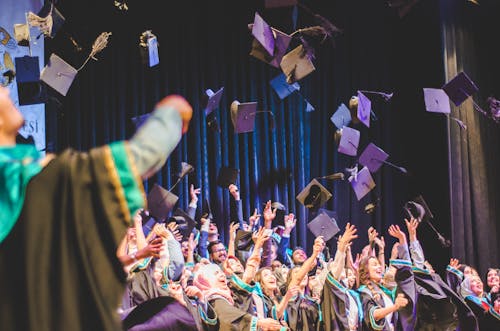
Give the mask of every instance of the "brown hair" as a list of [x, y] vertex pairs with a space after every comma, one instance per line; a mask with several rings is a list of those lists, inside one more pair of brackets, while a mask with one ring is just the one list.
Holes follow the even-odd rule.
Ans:
[[373, 298], [377, 304], [383, 307], [384, 306], [381, 302], [381, 298], [380, 294], [374, 291], [374, 285], [372, 280], [370, 280], [369, 271], [369, 267], [368, 269], [370, 259], [374, 259], [378, 261], [376, 257], [372, 256], [367, 256], [362, 258], [359, 264], [359, 269], [358, 269], [360, 285], [364, 285], [368, 288], [371, 293]]

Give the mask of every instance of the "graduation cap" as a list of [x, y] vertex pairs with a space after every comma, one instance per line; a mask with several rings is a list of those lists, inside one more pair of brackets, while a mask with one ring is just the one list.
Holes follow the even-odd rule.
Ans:
[[19, 105], [25, 105], [43, 103], [47, 100], [46, 90], [40, 82], [39, 58], [36, 56], [25, 56], [16, 58], [15, 57], [16, 78], [19, 100]]
[[421, 221], [425, 221], [434, 217], [422, 195], [418, 195], [412, 200], [406, 202], [403, 208], [407, 215], [412, 218], [416, 219], [420, 222]]
[[222, 187], [223, 188], [227, 188], [232, 184], [236, 184], [238, 179], [239, 174], [239, 170], [231, 167], [224, 166], [219, 169], [219, 170], [216, 182], [218, 186]]
[[344, 127], [341, 129], [336, 131], [336, 138], [338, 141], [338, 152], [351, 156], [356, 156], [359, 144], [360, 138], [360, 131], [357, 130], [350, 127]]
[[288, 84], [286, 80], [286, 76], [282, 73], [279, 74], [279, 75], [274, 78], [270, 81], [270, 84], [280, 99], [282, 100], [288, 96], [296, 91], [300, 91], [300, 86], [298, 82], [296, 82], [292, 84]]
[[313, 233], [315, 237], [323, 236], [325, 242], [331, 240], [340, 230], [337, 224], [337, 216], [336, 212], [320, 208], [318, 212], [314, 219], [311, 220], [307, 225], [308, 229]]
[[365, 149], [362, 153], [359, 158], [359, 163], [362, 165], [367, 167], [371, 173], [375, 173], [383, 164], [387, 164], [403, 173], [407, 173], [407, 170], [404, 168], [396, 165], [390, 162], [386, 161], [389, 156], [387, 153], [371, 142]]
[[255, 117], [257, 113], [269, 113], [271, 116], [271, 120], [270, 127], [274, 129], [274, 114], [270, 111], [257, 111], [257, 102], [253, 102], [241, 103], [236, 100], [232, 102], [230, 107], [231, 111], [231, 117], [234, 128], [235, 133], [244, 133], [253, 132], [255, 127]]
[[131, 119], [136, 128], [136, 130], [139, 129], [140, 126], [145, 123], [145, 121], [149, 118], [150, 114], [148, 112], [147, 114], [143, 114], [135, 117], [132, 117]]
[[274, 34], [270, 26], [264, 20], [259, 14], [260, 13], [256, 12], [254, 17], [254, 21], [252, 27], [252, 34], [256, 41], [257, 40], [271, 57], [274, 53], [275, 43], [275, 39]]
[[225, 87], [221, 87], [220, 89], [215, 92], [212, 91], [214, 90], [208, 89], [205, 91], [203, 103], [205, 105], [203, 106], [205, 113], [205, 115], [209, 115], [211, 113], [216, 109], [219, 107], [222, 96]]
[[17, 41], [17, 45], [27, 47], [29, 47], [31, 38], [30, 35], [30, 29], [29, 24], [25, 23], [23, 24], [14, 24], [14, 37]]
[[164, 221], [166, 218], [168, 213], [173, 209], [177, 202], [179, 198], [174, 194], [161, 186], [159, 184], [155, 183], [153, 187], [149, 193], [147, 197], [147, 205], [150, 215], [155, 218], [159, 222]]
[[54, 5], [52, 1], [47, 1], [38, 13], [28, 12], [27, 18], [29, 25], [34, 27], [38, 27], [43, 35], [47, 37], [54, 38], [59, 30], [61, 29], [65, 22], [65, 18]]
[[140, 51], [142, 63], [151, 67], [155, 66], [159, 64], [158, 43], [156, 35], [153, 34], [151, 30], [145, 30], [139, 38]]
[[451, 243], [450, 240], [446, 239], [435, 227], [432, 223], [433, 215], [430, 209], [422, 195], [417, 195], [413, 200], [407, 201], [403, 207], [404, 212], [408, 217], [417, 219], [419, 222], [424, 221], [427, 223], [436, 234], [439, 240], [443, 247], [449, 247]]
[[314, 65], [304, 48], [303, 45], [299, 45], [294, 49], [286, 54], [281, 61], [280, 66], [282, 70], [286, 77], [286, 81], [290, 84], [292, 84], [302, 79], [314, 71], [315, 71]]
[[359, 171], [355, 177], [350, 177], [351, 185], [356, 195], [358, 201], [360, 200], [373, 189], [376, 185], [374, 181], [368, 168], [365, 166]]
[[313, 179], [296, 197], [297, 200], [308, 209], [316, 209], [320, 207], [330, 199], [332, 195], [328, 190], [315, 179]]
[[297, 5], [298, 1], [296, 0], [264, 0], [265, 9], [266, 8], [276, 8], [289, 7]]
[[466, 125], [462, 121], [455, 117], [450, 116], [451, 110], [449, 97], [443, 89], [427, 88], [423, 88], [425, 106], [427, 112], [436, 113], [441, 113], [449, 117], [458, 123], [462, 129], [466, 129]]
[[272, 210], [276, 209], [276, 216], [274, 220], [273, 221], [274, 226], [284, 226], [285, 224], [284, 219], [286, 212], [286, 208], [282, 203], [275, 201], [277, 202], [272, 202], [271, 205]]
[[461, 105], [467, 98], [479, 90], [479, 89], [471, 79], [467, 76], [465, 72], [461, 72], [441, 88], [446, 92], [452, 102], [457, 106]]
[[254, 243], [252, 239], [252, 234], [254, 234], [250, 231], [245, 231], [241, 229], [238, 229], [235, 236], [235, 245], [237, 249], [237, 250], [247, 252], [251, 250], [254, 245]]
[[207, 198], [205, 198], [203, 202], [202, 209], [202, 218], [206, 218], [210, 220], [214, 220], [212, 219], [214, 218], [211, 210], [210, 204]]
[[364, 124], [365, 126], [370, 127], [370, 117], [372, 113], [371, 106], [371, 102], [369, 98], [362, 92], [358, 91], [356, 96], [351, 97], [350, 105], [352, 100], [352, 103], [353, 107], [355, 107], [357, 111], [356, 113], [356, 117], [358, 118], [360, 122]]
[[56, 54], [52, 53], [46, 65], [41, 72], [40, 79], [65, 97], [78, 71], [73, 67], [58, 56]]
[[192, 232], [196, 225], [196, 223], [183, 209], [179, 208], [177, 208], [169, 219], [169, 223], [173, 222], [177, 224], [178, 226], [177, 230], [178, 229], [181, 234], [183, 238], [183, 240], [187, 240]]
[[[281, 31], [271, 27], [272, 34], [274, 38], [274, 49], [270, 56], [268, 52], [259, 41], [255, 37], [253, 40], [250, 55], [274, 67], [279, 68], [283, 57], [287, 50], [292, 38], [291, 36]], [[249, 24], [249, 28], [253, 30], [253, 24]]]
[[349, 110], [345, 104], [341, 103], [330, 119], [333, 124], [338, 128], [336, 129], [341, 129], [346, 126], [351, 122], [351, 114]]

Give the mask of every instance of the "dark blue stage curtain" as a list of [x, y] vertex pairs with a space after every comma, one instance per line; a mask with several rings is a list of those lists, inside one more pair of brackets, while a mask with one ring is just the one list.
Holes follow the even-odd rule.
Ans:
[[[386, 240], [388, 257], [393, 241], [385, 231], [391, 223], [404, 225], [402, 207], [406, 201], [422, 193], [434, 213], [434, 224], [446, 237], [450, 236], [447, 133], [446, 117], [425, 112], [422, 87], [441, 87], [444, 78], [438, 2], [420, 0], [403, 19], [383, 1], [361, 0], [339, 1], [302, 1], [296, 12], [296, 23], [293, 8], [265, 9], [261, 1], [195, 1], [169, 2], [167, 10], [160, 10], [160, 1], [129, 1], [129, 11], [119, 11], [111, 2], [70, 0], [59, 3], [60, 10], [67, 19], [66, 32], [46, 41], [46, 54], [54, 52], [78, 68], [83, 63], [96, 37], [103, 31], [112, 32], [108, 46], [80, 71], [66, 98], [54, 93], [47, 106], [47, 134], [49, 146], [56, 152], [68, 147], [84, 149], [132, 136], [135, 130], [131, 118], [151, 111], [162, 97], [174, 93], [184, 95], [194, 107], [194, 115], [188, 132], [160, 172], [144, 184], [147, 192], [155, 181], [168, 189], [174, 183], [182, 161], [192, 164], [196, 169], [172, 190], [180, 197], [179, 208], [186, 208], [189, 201], [189, 185], [193, 184], [202, 190], [198, 207], [199, 217], [203, 199], [208, 198], [224, 239], [228, 238], [230, 197], [228, 190], [216, 186], [217, 171], [222, 165], [240, 169], [239, 183], [245, 219], [257, 208], [261, 213], [266, 200], [281, 201], [298, 219], [297, 228], [292, 234], [291, 244], [310, 248], [313, 237], [306, 227], [312, 216], [296, 199], [296, 195], [314, 178], [342, 171], [356, 164], [357, 158], [338, 153], [333, 137], [336, 129], [329, 119], [340, 104], [345, 103], [360, 90], [394, 92], [393, 98], [388, 103], [376, 95], [369, 95], [376, 118], [369, 129], [358, 123], [350, 125], [361, 132], [360, 153], [371, 141], [391, 155], [388, 160], [410, 170], [407, 176], [388, 166], [383, 166], [374, 176], [376, 188], [358, 202], [348, 181], [319, 180], [334, 196], [323, 207], [336, 211], [341, 230], [349, 220], [359, 228], [360, 236], [353, 247], [356, 253], [367, 243], [367, 228], [374, 225]], [[282, 71], [249, 55], [252, 41], [247, 24], [252, 23], [256, 10], [274, 27], [289, 34], [295, 29], [314, 25], [313, 14], [318, 13], [342, 29], [343, 33], [316, 45], [315, 71], [300, 81], [301, 89], [281, 101], [268, 83]], [[258, 101], [258, 110], [273, 111], [275, 124], [273, 129], [267, 113], [257, 114], [254, 133], [235, 134], [229, 110], [232, 100], [243, 102]], [[429, 226], [423, 224], [419, 229], [423, 246], [436, 268], [443, 269], [449, 258], [449, 250], [441, 248]], [[215, 91], [223, 86], [225, 91], [216, 113], [221, 132], [212, 131], [207, 125], [202, 108], [202, 94], [209, 88]], [[144, 30], [151, 30], [158, 37], [160, 65], [150, 68], [140, 62], [139, 37]], [[378, 202], [374, 214], [366, 214], [363, 207], [370, 202]], [[72, 35], [84, 48], [77, 52], [67, 36]], [[315, 112], [306, 112], [306, 100], [315, 107]], [[294, 37], [290, 49], [298, 45], [299, 40]], [[329, 244], [333, 251], [336, 246], [334, 238]]]

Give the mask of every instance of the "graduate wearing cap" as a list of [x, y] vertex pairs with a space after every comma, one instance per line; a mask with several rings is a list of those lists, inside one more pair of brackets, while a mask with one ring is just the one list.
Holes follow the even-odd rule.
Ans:
[[[120, 141], [83, 152], [67, 149], [58, 156], [50, 155], [42, 157], [33, 145], [16, 145], [15, 140], [17, 132], [23, 124], [23, 117], [10, 98], [7, 88], [0, 87], [0, 177], [1, 202], [0, 247], [0, 268], [7, 271], [0, 276], [0, 290], [3, 302], [10, 302], [0, 310], [0, 330], [118, 330], [116, 310], [125, 285], [125, 275], [116, 253], [119, 242], [123, 238], [135, 212], [144, 206], [145, 198], [141, 180], [148, 178], [161, 168], [188, 128], [192, 113], [191, 105], [181, 96], [171, 95], [158, 102], [150, 118], [129, 141]], [[95, 266], [99, 266], [99, 272], [89, 272]]]

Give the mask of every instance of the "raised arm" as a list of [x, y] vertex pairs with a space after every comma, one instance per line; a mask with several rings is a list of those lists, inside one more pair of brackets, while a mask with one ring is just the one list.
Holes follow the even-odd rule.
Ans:
[[409, 236], [409, 248], [412, 261], [414, 265], [420, 268], [424, 268], [425, 258], [423, 250], [417, 238], [417, 229], [419, 225], [419, 221], [413, 218], [409, 220], [405, 219], [405, 221]]
[[313, 247], [313, 251], [310, 257], [304, 261], [298, 272], [294, 274], [288, 286], [298, 286], [303, 278], [304, 278], [311, 269], [315, 266], [316, 260], [319, 254], [324, 249], [325, 243], [322, 236], [318, 236], [315, 240]]
[[193, 111], [191, 106], [182, 96], [176, 95], [170, 95], [161, 100], [156, 106], [156, 108], [151, 114], [146, 122], [139, 128], [135, 134], [129, 141], [130, 150], [133, 157], [136, 169], [143, 179], [147, 179], [159, 170], [165, 163], [167, 158], [175, 148], [179, 142], [183, 133], [187, 132]]
[[356, 234], [357, 230], [355, 226], [347, 222], [344, 233], [339, 239], [338, 242], [337, 251], [335, 255], [334, 261], [329, 265], [329, 270], [332, 274], [335, 279], [339, 280], [340, 276], [345, 265], [345, 261], [348, 248], [353, 240], [359, 236]]

